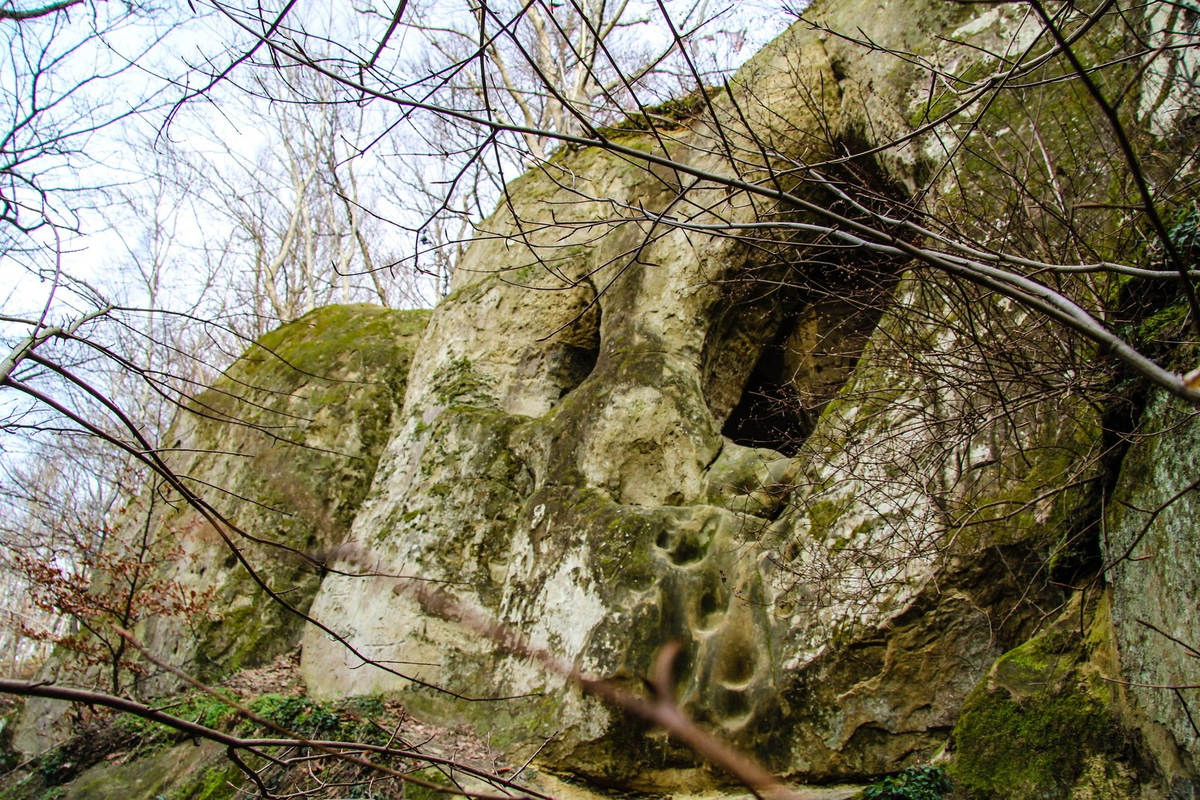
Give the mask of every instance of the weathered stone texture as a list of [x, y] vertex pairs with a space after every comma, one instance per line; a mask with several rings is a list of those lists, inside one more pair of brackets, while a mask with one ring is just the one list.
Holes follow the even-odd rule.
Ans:
[[[745, 196], [628, 157], [589, 150], [565, 153], [510, 185], [510, 202], [482, 227], [415, 356], [405, 409], [351, 536], [357, 548], [344, 565], [437, 581], [455, 603], [500, 621], [584, 671], [635, 685], [664, 643], [683, 644], [678, 692], [685, 711], [782, 772], [817, 780], [884, 772], [932, 755], [944, 744], [965, 698], [995, 659], [1033, 631], [1044, 589], [1032, 578], [1079, 496], [1047, 489], [1069, 483], [1085, 470], [1099, 429], [1087, 404], [1069, 404], [1051, 417], [1038, 403], [1023, 407], [1015, 436], [996, 424], [946, 439], [945, 430], [987, 402], [963, 397], [954, 381], [970, 367], [956, 355], [968, 343], [934, 286], [901, 273], [901, 264], [858, 262], [878, 283], [873, 289], [833, 271], [816, 294], [803, 288], [804, 248], [766, 255], [736, 240], [655, 224], [641, 213], [697, 213], [696, 221], [751, 220], [756, 210]], [[324, 580], [312, 612], [387, 669], [365, 664], [314, 628], [305, 637], [303, 673], [317, 696], [395, 691], [421, 711], [469, 721], [505, 743], [543, 744], [542, 763], [612, 783], [650, 787], [697, 765], [693, 755], [566, 687], [563, 681], [379, 579], [330, 575]], [[848, 136], [886, 136], [904, 126], [921, 94], [906, 70], [888, 71], [843, 40], [799, 25], [753, 60], [735, 82], [742, 101], [780, 153], [815, 161]], [[836, 27], [876, 20], [871, 36], [895, 47], [929, 47], [935, 32], [969, 22], [963, 6], [867, 16], [864, 4], [823, 7], [815, 17]], [[766, 431], [761, 442], [728, 423], [745, 399], [765, 386], [812, 408], [805, 424], [794, 407], [788, 442]], [[698, 118], [664, 132], [671, 157], [701, 170], [721, 165], [710, 126]], [[976, 520], [954, 534], [959, 506], [991, 502], [1023, 511], [1019, 522]], [[871, 167], [899, 193], [923, 166], [913, 150]], [[904, 371], [900, 332], [945, 366], [937, 379]], [[1008, 468], [1023, 447], [1047, 454], [1028, 481]], [[1003, 12], [976, 32], [987, 42], [1010, 33]], [[650, 152], [659, 146], [650, 136], [630, 131], [616, 141]], [[474, 698], [535, 697], [463, 703], [408, 678]], [[794, 292], [763, 292], [770, 277], [797, 281]], [[716, 99], [734, 134], [739, 127], [727, 99]], [[895, 291], [894, 307], [880, 319], [878, 300]], [[905, 328], [910, 309], [925, 322]], [[755, 367], [776, 360], [769, 375]]]
[[[291, 546], [336, 554], [321, 582], [303, 562], [267, 570], [275, 584], [294, 586], [328, 630], [304, 630], [302, 671], [314, 697], [396, 693], [414, 713], [473, 725], [500, 747], [538, 754], [542, 765], [611, 785], [662, 791], [716, 781], [685, 747], [604, 705], [467, 619], [492, 620], [569, 665], [637, 691], [663, 645], [680, 643], [676, 696], [688, 715], [785, 776], [824, 782], [888, 773], [938, 756], [955, 757], [964, 796], [1075, 798], [1178, 794], [1195, 786], [1197, 693], [1119, 685], [1196, 683], [1194, 600], [1200, 593], [1195, 491], [1163, 507], [1193, 482], [1200, 432], [1193, 412], [1155, 398], [1123, 465], [1115, 464], [1102, 377], [1088, 377], [1095, 351], [1012, 303], [901, 261], [799, 240], [767, 243], [711, 233], [766, 218], [820, 222], [687, 172], [724, 171], [723, 147], [737, 150], [746, 179], [768, 181], [763, 149], [797, 196], [828, 205], [829, 189], [801, 182], [799, 165], [819, 162], [909, 133], [957, 101], [934, 93], [917, 57], [961, 71], [995, 67], [983, 54], [1031, 44], [1038, 30], [1023, 8], [904, 0], [822, 3], [750, 62], [714, 101], [726, 139], [703, 114], [648, 133], [616, 127], [606, 133], [628, 153], [565, 149], [509, 186], [508, 200], [482, 227], [416, 348], [396, 424], [408, 344], [425, 321], [359, 309], [317, 313], [350, 316], [317, 342], [330, 357], [276, 385], [248, 353], [207, 402], [262, 379], [271, 393], [247, 398], [289, 419], [282, 440], [237, 441], [249, 461], [199, 455], [179, 469], [298, 512], [288, 523], [240, 508], [239, 524], [258, 533], [283, 529]], [[1062, 127], [1033, 129], [1021, 91], [1000, 95], [969, 131], [950, 126], [851, 165], [885, 203], [901, 208], [923, 186], [922, 208], [951, 213], [964, 230], [1017, 245], [1063, 232], [1052, 214], [1023, 232], [1008, 229], [1007, 189], [963, 140], [980, 133], [1003, 162], [1034, 138], [1061, 157], [1064, 204], [1107, 201], [1119, 178], [1092, 167], [1104, 142], [1080, 137], [1088, 99], [1062, 81], [1031, 85], [1061, 115]], [[218, 588], [227, 618], [190, 645], [227, 669], [295, 642], [295, 624], [262, 601], [192, 514], [174, 521], [197, 560], [188, 575]], [[1103, 538], [1104, 558], [1131, 551], [1108, 575], [1113, 588], [1086, 585], [1100, 565], [1083, 544]], [[226, 431], [198, 421], [179, 441], [207, 449]], [[1118, 504], [1100, 508], [1101, 489], [1119, 465]], [[310, 345], [281, 332], [278, 347], [302, 356]], [[1108, 59], [1123, 39], [1111, 36], [1091, 56]], [[158, 642], [182, 641], [174, 628], [146, 632]], [[637, 154], [669, 155], [675, 166], [642, 161]], [[336, 386], [299, 376], [336, 372]], [[1080, 744], [1064, 756], [1054, 737]]]

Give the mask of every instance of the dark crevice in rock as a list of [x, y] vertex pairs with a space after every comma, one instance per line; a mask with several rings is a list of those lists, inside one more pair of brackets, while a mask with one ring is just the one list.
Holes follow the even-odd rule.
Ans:
[[599, 354], [598, 342], [594, 348], [566, 345], [554, 347], [546, 355], [550, 362], [549, 371], [559, 393], [559, 400], [584, 382], [596, 366]]
[[1101, 428], [1099, 466], [1095, 479], [1086, 490], [1092, 502], [1078, 501], [1073, 512], [1064, 521], [1066, 530], [1060, 545], [1056, 547], [1049, 564], [1049, 577], [1052, 582], [1070, 586], [1077, 586], [1094, 578], [1104, 567], [1102, 535], [1104, 528], [1104, 511], [1111, 506], [1123, 462], [1133, 440], [1147, 402], [1147, 386], [1142, 382], [1132, 382], [1124, 392], [1114, 393], [1104, 405], [1100, 418]]
[[600, 303], [596, 302], [596, 291], [589, 280], [581, 282], [590, 292], [590, 299], [569, 326], [560, 332], [548, 353], [550, 380], [557, 389], [559, 401], [579, 386], [594, 372], [600, 356], [602, 312]]
[[[775, 450], [787, 456], [795, 456], [827, 405], [849, 380], [908, 260], [844, 245], [841, 241], [819, 238], [807, 243], [789, 243], [789, 253], [757, 254], [748, 261], [744, 274], [724, 286], [728, 307], [711, 339], [705, 365], [705, 388], [713, 414], [724, 421], [723, 434], [739, 445]], [[869, 216], [863, 209], [904, 218], [911, 201], [904, 186], [891, 177], [873, 156], [860, 156], [838, 165], [830, 175], [835, 182], [850, 188], [858, 206], [830, 193], [819, 202], [850, 218]], [[862, 130], [843, 131], [832, 149], [852, 153], [870, 150], [869, 139]], [[903, 239], [911, 235], [899, 229], [895, 234]]]
[[721, 311], [714, 314], [713, 325], [707, 333], [703, 365], [703, 387], [705, 398], [713, 415], [718, 421], [725, 422], [739, 403], [751, 374], [765, 346], [777, 339], [784, 322], [785, 310], [795, 306], [794, 300], [777, 296], [764, 296], [753, 291], [749, 282], [730, 282], [722, 285]]
[[739, 445], [770, 448], [790, 457], [796, 455], [802, 443], [812, 432], [824, 408], [837, 394], [849, 379], [879, 318], [881, 305], [862, 293], [847, 292], [845, 298], [828, 297], [808, 303], [792, 313], [775, 341], [762, 350], [737, 404], [726, 421], [723, 434]]
[[[567, 291], [570, 317], [566, 317], [567, 321], [526, 347], [517, 366], [506, 402], [509, 409], [524, 413], [538, 414], [560, 402], [593, 374], [599, 359], [601, 340], [601, 310], [589, 281], [583, 281]], [[563, 317], [546, 320], [551, 325], [561, 322]]]
[[785, 370], [785, 348], [788, 331], [777, 341], [763, 350], [738, 402], [726, 422], [722, 433], [737, 444], [757, 448], [769, 448], [789, 456], [795, 456], [803, 440], [812, 430], [812, 423], [789, 384]]

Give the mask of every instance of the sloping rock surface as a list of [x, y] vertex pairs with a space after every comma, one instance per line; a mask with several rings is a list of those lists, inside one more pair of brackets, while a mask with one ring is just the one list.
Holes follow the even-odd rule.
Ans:
[[[205, 598], [201, 612], [190, 618], [146, 613], [135, 633], [160, 657], [204, 680], [217, 681], [240, 668], [258, 666], [298, 646], [307, 610], [319, 585], [319, 566], [343, 540], [366, 494], [404, 394], [411, 353], [430, 315], [424, 311], [392, 311], [370, 305], [324, 307], [268, 334], [254, 344], [209, 389], [197, 395], [168, 436], [167, 463], [192, 491], [209, 503], [213, 515], [208, 519], [166, 486], [159, 486], [128, 512], [127, 528], [147, 532], [147, 569], [153, 569], [155, 586]], [[59, 726], [69, 707], [59, 701], [29, 700], [14, 744], [26, 753], [35, 753], [60, 736]], [[45, 671], [48, 678], [112, 690], [107, 671], [86, 667], [69, 653], [59, 652]], [[143, 696], [155, 696], [178, 687], [176, 677], [152, 672], [131, 688]], [[269, 599], [268, 588], [295, 610]], [[235, 546], [256, 577], [239, 562]]]
[[[1008, 41], [1032, 42], [1038, 33], [1016, 9], [897, 1], [822, 4], [742, 70], [728, 95], [713, 99], [725, 141], [703, 115], [648, 134], [614, 128], [612, 141], [642, 152], [667, 154], [689, 172], [598, 150], [568, 151], [510, 184], [507, 204], [484, 224], [416, 353], [401, 421], [352, 530], [344, 565], [429, 581], [461, 611], [496, 620], [581, 670], [635, 688], [665, 643], [682, 643], [676, 693], [685, 712], [782, 773], [817, 782], [896, 770], [943, 749], [967, 697], [1001, 654], [1025, 641], [1066, 597], [1045, 578], [1046, 557], [1092, 515], [1104, 427], [1097, 407], [1045, 384], [1011, 408], [1002, 394], [1030, 379], [1019, 359], [1060, 346], [1023, 313], [994, 304], [988, 353], [1023, 354], [979, 391], [976, 333], [962, 321], [952, 286], [884, 258], [860, 254], [840, 263], [827, 248], [792, 243], [779, 248], [697, 229], [751, 222], [779, 211], [696, 176], [721, 169], [723, 146], [749, 156], [763, 142], [791, 164], [811, 163], [907, 132], [931, 110], [927, 73], [902, 60], [877, 56], [880, 47], [961, 66]], [[316, 695], [398, 693], [419, 712], [470, 722], [504, 745], [538, 747], [543, 763], [606, 783], [652, 789], [705, 779], [692, 752], [593, 700], [452, 613], [436, 610], [394, 578], [330, 574], [323, 582], [312, 613], [349, 638], [365, 661], [311, 628], [304, 642], [303, 674]], [[944, 141], [918, 140], [856, 164], [898, 206], [953, 150]], [[1023, 122], [1002, 115], [980, 124], [1002, 140]], [[1098, 179], [1072, 188], [1078, 200], [1104, 196]], [[794, 192], [824, 203], [825, 189], [796, 183]], [[657, 223], [657, 214], [689, 219], [692, 227]], [[937, 203], [953, 201], [961, 188], [952, 180]]]
[[[808, 234], [823, 218], [704, 178], [736, 163], [744, 180], [781, 185], [803, 200], [855, 213], [837, 187], [854, 184], [886, 211], [946, 214], [964, 237], [1037, 251], [1071, 232], [1051, 213], [1020, 229], [1004, 164], [1043, 158], [1063, 209], [1087, 208], [1113, 259], [1141, 259], [1122, 231], [1119, 170], [1085, 91], [1049, 72], [973, 107], [963, 124], [923, 129], [959, 102], [959, 89], [938, 90], [930, 74], [989, 75], [1004, 54], [1034, 46], [1045, 34], [1024, 6], [897, 0], [821, 2], [693, 114], [659, 114], [654, 134], [631, 122], [605, 131], [615, 149], [566, 149], [509, 185], [505, 204], [483, 225], [407, 364], [424, 319], [363, 309], [324, 310], [307, 319], [313, 335], [266, 345], [291, 366], [279, 386], [251, 352], [205, 402], [222, 420], [178, 432], [182, 449], [210, 448], [228, 434], [227, 396], [282, 417], [278, 434], [262, 422], [232, 448], [252, 458], [180, 457], [179, 470], [264, 503], [262, 516], [231, 497], [240, 527], [300, 552], [247, 546], [251, 562], [324, 626], [304, 629], [301, 671], [314, 697], [395, 694], [416, 715], [469, 724], [496, 746], [603, 785], [652, 791], [700, 790], [718, 781], [685, 746], [581, 693], [532, 652], [638, 692], [664, 645], [679, 643], [675, 696], [687, 715], [784, 775], [814, 783], [864, 778], [935, 758], [955, 758], [960, 790], [969, 797], [1192, 797], [1197, 790], [1195, 689], [1195, 677], [1194, 601], [1199, 570], [1194, 542], [1195, 412], [1152, 397], [1146, 408], [1113, 390], [1095, 350], [1011, 303], [898, 258]], [[300, 634], [296, 621], [264, 596], [192, 512], [171, 512], [162, 523], [180, 531], [193, 558], [179, 580], [217, 589], [227, 621], [186, 637], [168, 624], [144, 633], [181, 662], [226, 669], [286, 649]], [[1078, 44], [1124, 88], [1147, 82], [1119, 29]], [[1166, 87], [1139, 106], [1164, 133], [1182, 102]], [[1164, 146], [1160, 175], [1187, 174]], [[1121, 297], [1122, 286], [1086, 284], [1093, 297]], [[871, 155], [842, 158], [900, 138], [902, 143]], [[1114, 423], [1113, 406], [1141, 427]], [[1054, 109], [1052, 126], [1030, 109]]]

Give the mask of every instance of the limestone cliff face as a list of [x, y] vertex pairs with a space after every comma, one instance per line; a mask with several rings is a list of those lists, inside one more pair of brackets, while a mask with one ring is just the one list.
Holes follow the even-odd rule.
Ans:
[[[944, 749], [966, 704], [975, 712], [964, 739], [991, 725], [987, 713], [1022, 714], [1022, 691], [995, 680], [997, 659], [1058, 617], [1065, 598], [1051, 560], [1098, 522], [1097, 491], [1110, 467], [1101, 407], [1083, 399], [1089, 353], [1059, 339], [1027, 314], [991, 297], [964, 301], [961, 287], [878, 257], [716, 235], [780, 211], [677, 170], [598, 150], [566, 151], [509, 186], [509, 202], [483, 225], [415, 355], [403, 413], [350, 536], [356, 549], [343, 565], [432, 581], [460, 606], [500, 621], [584, 671], [635, 687], [664, 643], [683, 644], [677, 696], [686, 712], [783, 774], [821, 781], [893, 771]], [[811, 163], [904, 134], [936, 113], [926, 71], [900, 59], [876, 58], [863, 41], [960, 68], [987, 53], [1037, 39], [1037, 27], [1013, 8], [910, 2], [823, 4], [743, 69], [728, 96], [714, 99], [723, 132], [696, 116], [650, 134], [616, 129], [613, 140], [703, 170], [720, 170], [725, 147], [746, 155], [767, 148], [792, 164]], [[371, 665], [312, 628], [305, 637], [302, 670], [315, 695], [398, 693], [417, 712], [468, 721], [504, 744], [542, 745], [542, 763], [612, 784], [661, 788], [698, 765], [689, 751], [611, 710], [445, 614], [430, 611], [391, 578], [328, 575], [312, 613], [348, 638]], [[935, 135], [852, 164], [897, 209], [948, 160], [961, 166], [926, 204], [973, 203], [966, 229], [1004, 223], [1003, 199], [945, 137]], [[1101, 688], [1098, 647], [1073, 641], [1039, 673], [1072, 708], [1087, 707], [1064, 727], [1112, 725], [1121, 699]], [[1080, 756], [1056, 775], [1052, 796], [1116, 787], [1125, 758], [1105, 737], [1081, 739]], [[1078, 167], [1069, 202], [1098, 202], [1108, 197], [1110, 176], [1083, 173], [1096, 154], [1065, 127], [1043, 137], [1067, 172]], [[1172, 766], [1141, 782], [1152, 797], [1172, 780], [1191, 781], [1195, 744], [1160, 692], [1155, 725], [1169, 725]], [[1128, 639], [1126, 590], [1119, 581], [1114, 612], [1083, 603], [1095, 641], [1119, 625], [1108, 667], [1148, 642]], [[977, 123], [999, 150], [1036, 136], [1022, 107], [1006, 107]], [[1048, 84], [1044, 100], [1082, 118], [1085, 99]], [[963, 301], [990, 321], [985, 352], [975, 323], [963, 320]], [[784, 176], [797, 192], [828, 203], [825, 192]], [[978, 379], [981, 352], [1001, 373]]]
[[[411, 355], [430, 315], [423, 311], [393, 311], [367, 305], [322, 307], [262, 337], [209, 390], [199, 395], [172, 431], [178, 451], [167, 462], [230, 523], [223, 531], [257, 575], [253, 578], [210, 522], [166, 491], [152, 514], [160, 538], [178, 537], [183, 546], [177, 567], [164, 576], [186, 587], [212, 591], [217, 616], [208, 620], [151, 619], [142, 635], [148, 644], [207, 679], [226, 675], [237, 668], [260, 665], [296, 646], [304, 622], [294, 611], [305, 612], [317, 589], [319, 572], [310, 559], [320, 562], [343, 543], [370, 485], [405, 391]], [[268, 588], [294, 609], [270, 600]]]
[[[1200, 596], [1200, 541], [1196, 527], [1200, 514], [1195, 486], [1200, 427], [1195, 411], [1156, 394], [1147, 405], [1136, 439], [1123, 464], [1115, 503], [1108, 517], [1105, 557], [1116, 564], [1108, 575], [1114, 595], [1113, 619], [1116, 644], [1121, 654], [1121, 677], [1129, 683], [1128, 700], [1152, 750], [1175, 774], [1187, 774], [1200, 758], [1200, 715], [1196, 714], [1200, 693], [1197, 686], [1198, 631], [1194, 600]], [[1186, 766], [1172, 763], [1180, 757]]]
[[[288, 361], [324, 354], [260, 396], [256, 362], [244, 360], [209, 399], [219, 409], [227, 392], [283, 418], [285, 450], [270, 437], [232, 443], [251, 460], [198, 455], [178, 469], [237, 492], [225, 507], [244, 530], [338, 555], [320, 580], [308, 564], [283, 557], [268, 575], [326, 628], [303, 631], [302, 672], [316, 697], [396, 693], [415, 714], [470, 723], [499, 747], [539, 749], [541, 764], [615, 786], [660, 790], [715, 781], [687, 748], [614, 711], [402, 587], [422, 580], [463, 609], [504, 625], [585, 672], [637, 690], [663, 645], [681, 643], [677, 698], [688, 715], [785, 776], [823, 782], [881, 774], [936, 757], [947, 758], [964, 797], [1189, 797], [1197, 790], [1196, 690], [1160, 688], [1196, 684], [1194, 613], [1200, 562], [1194, 542], [1195, 413], [1159, 398], [1127, 402], [1098, 367], [1099, 353], [1011, 303], [903, 261], [806, 234], [815, 218], [703, 179], [735, 162], [746, 181], [778, 181], [798, 196], [855, 213], [835, 187], [854, 184], [883, 210], [945, 215], [965, 237], [1039, 254], [1071, 230], [1064, 210], [1086, 207], [1103, 257], [1133, 258], [1120, 210], [1124, 183], [1083, 91], [1046, 73], [976, 106], [962, 125], [922, 129], [958, 103], [958, 87], [931, 90], [930, 68], [987, 76], [999, 54], [1034, 45], [1044, 33], [1022, 7], [904, 0], [833, 0], [817, 6], [713, 97], [715, 115], [661, 110], [653, 136], [634, 120], [605, 133], [629, 153], [568, 149], [515, 182], [458, 267], [453, 289], [428, 320], [358, 309], [323, 310], [272, 342]], [[217, 589], [227, 621], [186, 638], [170, 625], [145, 632], [158, 647], [185, 642], [176, 658], [225, 670], [295, 643], [295, 620], [265, 601], [195, 516], [168, 517], [196, 558], [179, 579]], [[1063, 214], [1015, 209], [1001, 163], [1051, 163], [1044, 176]], [[1113, 31], [1080, 48], [1085, 58], [1116, 64], [1119, 87], [1147, 80]], [[1182, 101], [1166, 88], [1142, 104], [1164, 137]], [[231, 429], [202, 422], [179, 432], [181, 447], [210, 448]], [[1121, 304], [1125, 283], [1080, 282], [1094, 300]], [[1155, 167], [1166, 182], [1187, 171], [1167, 153]], [[900, 138], [902, 144], [848, 161], [841, 156]], [[640, 160], [637, 152], [670, 157], [676, 167]], [[246, 508], [246, 496], [292, 517]], [[759, 237], [757, 223], [793, 224]], [[1107, 563], [1126, 551], [1146, 560]]]

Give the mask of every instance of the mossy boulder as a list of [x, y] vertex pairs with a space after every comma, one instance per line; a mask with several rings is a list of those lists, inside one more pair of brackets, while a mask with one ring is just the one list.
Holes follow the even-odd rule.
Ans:
[[[996, 661], [986, 678], [967, 698], [953, 732], [955, 755], [950, 771], [959, 796], [970, 798], [1012, 798], [1016, 800], [1062, 800], [1092, 796], [1111, 797], [1134, 797], [1134, 788], [1148, 781], [1138, 780], [1133, 743], [1121, 718], [1116, 686], [1112, 681], [1111, 623], [1107, 618], [1108, 597], [1104, 598], [1084, 615], [1080, 613], [1080, 595], [1054, 624]], [[1079, 630], [1087, 617], [1091, 617], [1090, 636]]]
[[[403, 402], [412, 353], [430, 315], [425, 311], [394, 311], [367, 305], [322, 307], [261, 337], [210, 387], [190, 399], [166, 437], [165, 460], [186, 486], [213, 509], [207, 518], [162, 483], [125, 512], [124, 528], [145, 533], [147, 568], [153, 570], [153, 586], [183, 598], [193, 591], [201, 600], [188, 618], [157, 613], [139, 614], [136, 634], [162, 658], [204, 680], [217, 681], [239, 668], [261, 665], [297, 646], [306, 612], [319, 585], [321, 565], [343, 540], [369, 489], [383, 448], [390, 437], [394, 414]], [[64, 733], [56, 728], [66, 705], [31, 699], [17, 736], [18, 748], [35, 753]], [[101, 679], [94, 670], [83, 669], [69, 653], [58, 653], [48, 670], [62, 679], [89, 683]], [[178, 679], [162, 674], [139, 682], [135, 690], [149, 697], [173, 689]], [[236, 548], [258, 576], [252, 577], [232, 549]], [[270, 599], [264, 585], [294, 609]], [[152, 610], [161, 598], [140, 599]]]
[[1004, 688], [993, 692], [979, 690], [968, 698], [955, 729], [955, 737], [961, 749], [952, 774], [964, 795], [972, 797], [1056, 800], [1067, 797], [1090, 759], [1103, 759], [1114, 746], [1114, 721], [1103, 703], [1088, 691], [1077, 685], [1034, 693], [1018, 702]]
[[199, 746], [192, 744], [176, 745], [126, 763], [99, 763], [74, 779], [61, 796], [65, 800], [157, 800], [168, 795], [175, 800], [231, 800], [239, 795], [239, 786], [245, 782], [244, 777], [233, 765], [223, 762], [221, 748], [209, 742]]
[[[210, 389], [197, 396], [172, 432], [175, 446], [188, 455], [171, 459], [171, 466], [194, 485], [214, 487], [203, 495], [231, 524], [223, 530], [268, 587], [299, 612], [306, 611], [319, 583], [319, 566], [345, 538], [371, 484], [380, 457], [391, 434], [394, 413], [403, 403], [412, 353], [429, 317], [425, 311], [393, 311], [371, 306], [327, 306], [269, 333], [249, 348]], [[260, 665], [296, 646], [304, 620], [267, 597], [266, 590], [236, 561], [228, 544], [192, 508], [176, 507], [157, 518], [162, 539], [175, 531], [188, 531], [183, 547], [186, 556], [171, 578], [184, 586], [215, 590], [214, 618], [191, 620], [186, 624], [149, 622], [144, 633], [148, 642], [207, 679], [219, 678], [239, 668]]]

